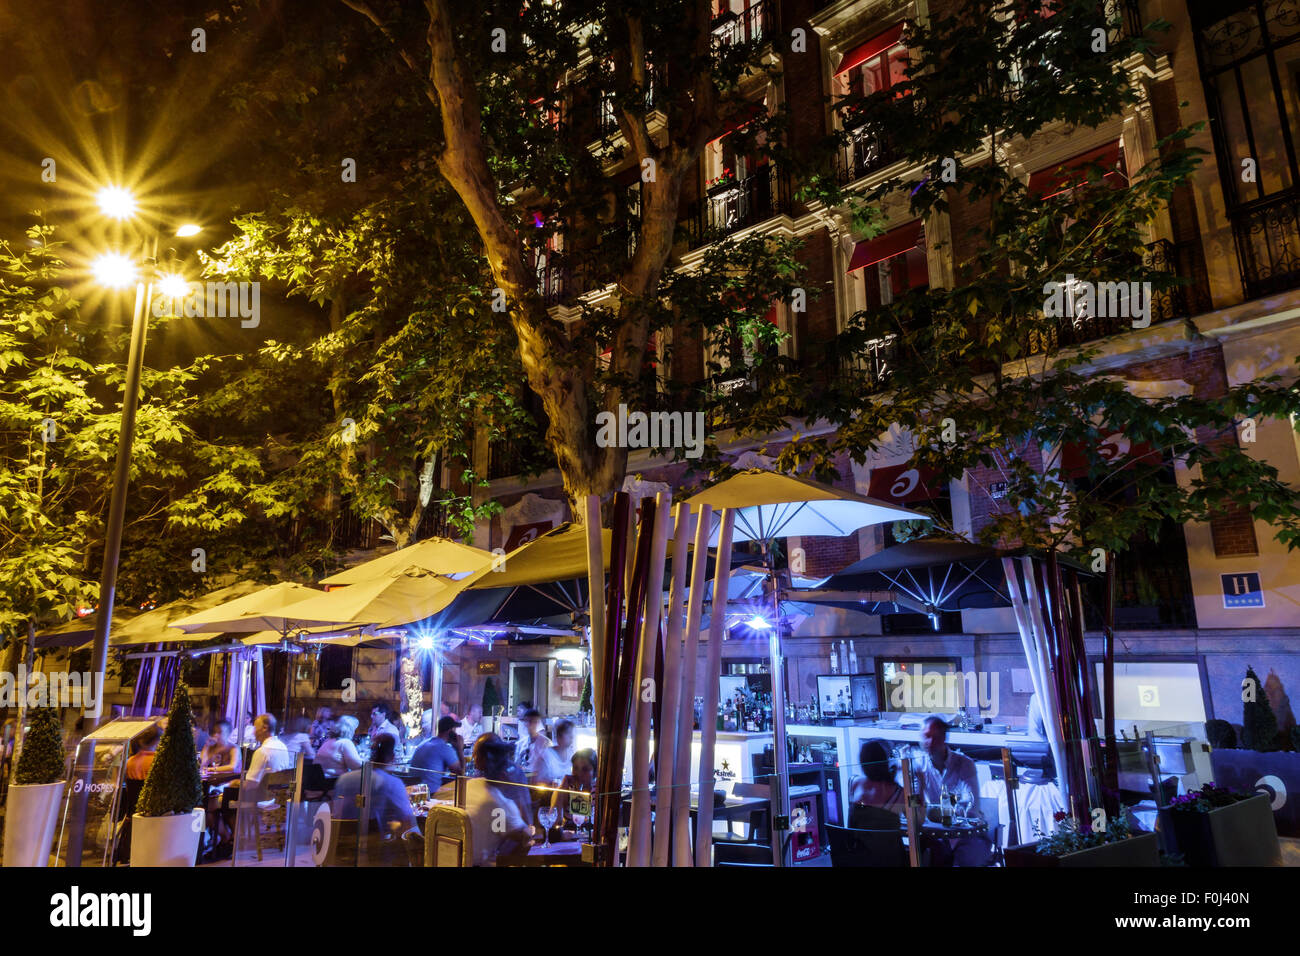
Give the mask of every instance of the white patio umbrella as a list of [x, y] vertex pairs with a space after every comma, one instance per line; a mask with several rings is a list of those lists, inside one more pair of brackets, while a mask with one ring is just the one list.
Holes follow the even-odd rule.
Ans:
[[[773, 816], [789, 817], [787, 756], [785, 742], [785, 707], [784, 664], [781, 641], [781, 606], [770, 545], [775, 538], [793, 536], [843, 536], [870, 525], [903, 520], [930, 520], [924, 514], [814, 481], [755, 468], [737, 474], [687, 499], [694, 510], [706, 503], [712, 507], [715, 515], [728, 508], [735, 512], [734, 541], [753, 540], [759, 544], [770, 579], [775, 618], [772, 627], [768, 628], [772, 681], [775, 781], [772, 787]], [[789, 866], [789, 848], [782, 843], [783, 833], [772, 826], [774, 863]], [[710, 532], [709, 545], [717, 544], [718, 524]], [[711, 755], [702, 755], [700, 760], [711, 759]]]

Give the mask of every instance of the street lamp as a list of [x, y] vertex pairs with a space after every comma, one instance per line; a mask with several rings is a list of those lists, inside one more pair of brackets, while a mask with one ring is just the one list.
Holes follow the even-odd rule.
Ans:
[[[129, 258], [119, 253], [108, 253], [98, 258], [91, 267], [97, 281], [108, 288], [119, 289], [136, 282], [136, 295], [123, 396], [122, 415], [106, 531], [98, 607], [94, 631], [92, 671], [99, 678], [101, 695], [104, 683], [129, 480], [129, 469], [147, 333], [147, 321], [154, 289], [158, 238], [155, 231], [149, 243], [150, 248], [141, 274]], [[99, 191], [96, 201], [104, 215], [116, 219], [129, 219], [137, 209], [136, 200], [131, 191], [111, 185]], [[186, 225], [176, 235], [193, 236], [202, 230], [198, 226]], [[162, 277], [169, 288], [185, 281], [178, 276]], [[98, 716], [89, 718], [93, 728], [102, 716]]]

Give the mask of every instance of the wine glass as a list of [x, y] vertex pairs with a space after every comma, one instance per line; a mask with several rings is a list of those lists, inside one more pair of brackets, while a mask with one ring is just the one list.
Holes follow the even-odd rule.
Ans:
[[549, 848], [550, 844], [549, 837], [551, 827], [556, 823], [558, 816], [558, 810], [555, 806], [544, 805], [538, 809], [538, 820], [544, 829], [544, 848]]
[[583, 831], [583, 827], [587, 820], [587, 814], [579, 810], [575, 810], [571, 812], [571, 816], [574, 822], [577, 837], [581, 840], [581, 835]]

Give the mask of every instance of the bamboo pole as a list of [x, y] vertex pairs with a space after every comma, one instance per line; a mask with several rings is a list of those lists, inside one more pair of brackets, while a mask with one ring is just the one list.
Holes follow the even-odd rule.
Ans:
[[[605, 866], [618, 866], [618, 833], [622, 810], [622, 781], [635, 663], [637, 656], [640, 618], [644, 610], [644, 570], [649, 561], [650, 534], [646, 525], [653, 520], [655, 506], [653, 502], [644, 502], [641, 521], [644, 533], [638, 537], [632, 573], [624, 579], [632, 588], [623, 595], [626, 615], [619, 638], [618, 656], [612, 663], [616, 670], [609, 697], [611, 717], [607, 736], [609, 759], [600, 763], [601, 797], [601, 839], [606, 849], [602, 861]], [[628, 514], [627, 499], [625, 495], [622, 504], [624, 517]]]
[[726, 610], [729, 593], [729, 563], [735, 514], [734, 508], [722, 509], [716, 552], [718, 557], [715, 567], [714, 587], [709, 634], [708, 662], [704, 672], [704, 699], [701, 717], [701, 751], [699, 761], [699, 789], [696, 834], [696, 867], [711, 867], [714, 777], [714, 757], [716, 738], [716, 711], [718, 703], [722, 637], [725, 626]]
[[689, 504], [679, 503], [676, 508], [673, 542], [673, 572], [667, 609], [667, 625], [665, 629], [664, 670], [660, 717], [656, 730], [656, 818], [653, 836], [653, 866], [666, 867], [670, 865], [674, 831], [672, 826], [676, 790], [684, 784], [689, 790], [689, 782], [676, 777], [677, 728], [682, 690], [683, 655], [681, 646], [683, 629], [682, 607], [684, 602], [690, 537], [691, 510]]
[[585, 501], [585, 517], [587, 537], [587, 558], [590, 638], [589, 643], [592, 683], [592, 714], [599, 714], [606, 690], [606, 676], [602, 664], [605, 660], [605, 585], [600, 498], [596, 495], [587, 495]]
[[657, 495], [655, 519], [652, 532], [650, 562], [647, 567], [639, 661], [634, 689], [636, 704], [633, 713], [633, 775], [632, 808], [629, 835], [628, 866], [643, 867], [650, 864], [651, 799], [650, 794], [650, 736], [653, 701], [660, 691], [654, 685], [653, 676], [663, 602], [664, 561], [671, 518], [669, 494], [662, 492]]
[[[682, 687], [677, 730], [677, 743], [672, 810], [674, 839], [673, 856], [675, 866], [692, 866], [694, 861], [691, 846], [690, 817], [690, 772], [693, 735], [694, 702], [698, 665], [699, 632], [707, 576], [708, 542], [713, 507], [704, 503], [696, 520], [689, 598], [686, 620]], [[715, 567], [724, 568], [729, 565], [729, 556], [719, 555]]]

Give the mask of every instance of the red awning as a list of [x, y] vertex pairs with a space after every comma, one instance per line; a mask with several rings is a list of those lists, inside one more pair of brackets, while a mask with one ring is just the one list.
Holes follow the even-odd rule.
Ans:
[[868, 240], [858, 242], [855, 246], [847, 272], [850, 273], [901, 254], [918, 245], [923, 237], [923, 223], [918, 220]]
[[901, 42], [904, 25], [900, 23], [882, 33], [848, 51], [844, 56], [839, 67], [836, 72], [837, 76], [842, 74], [860, 65], [895, 45]]
[[915, 501], [925, 501], [944, 496], [947, 488], [935, 486], [943, 483], [935, 481], [937, 474], [933, 469], [915, 466], [908, 462], [898, 465], [877, 467], [872, 470], [867, 494], [870, 497], [902, 505]]
[[1040, 199], [1045, 199], [1088, 182], [1085, 167], [1096, 165], [1106, 170], [1102, 179], [1112, 186], [1119, 186], [1127, 181], [1123, 162], [1120, 141], [1111, 143], [1072, 158], [1061, 164], [1032, 174], [1028, 184], [1028, 193]]
[[765, 115], [766, 109], [764, 104], [753, 103], [726, 122], [721, 132], [710, 140], [710, 145], [738, 130], [748, 125], [755, 120]]
[[[1096, 456], [1118, 469], [1126, 469], [1138, 463], [1150, 465], [1159, 464], [1162, 460], [1161, 454], [1154, 446], [1144, 442], [1133, 445], [1120, 431], [1103, 437], [1096, 450]], [[1066, 443], [1061, 451], [1060, 470], [1064, 477], [1072, 479], [1087, 476], [1092, 458], [1079, 443]]]

